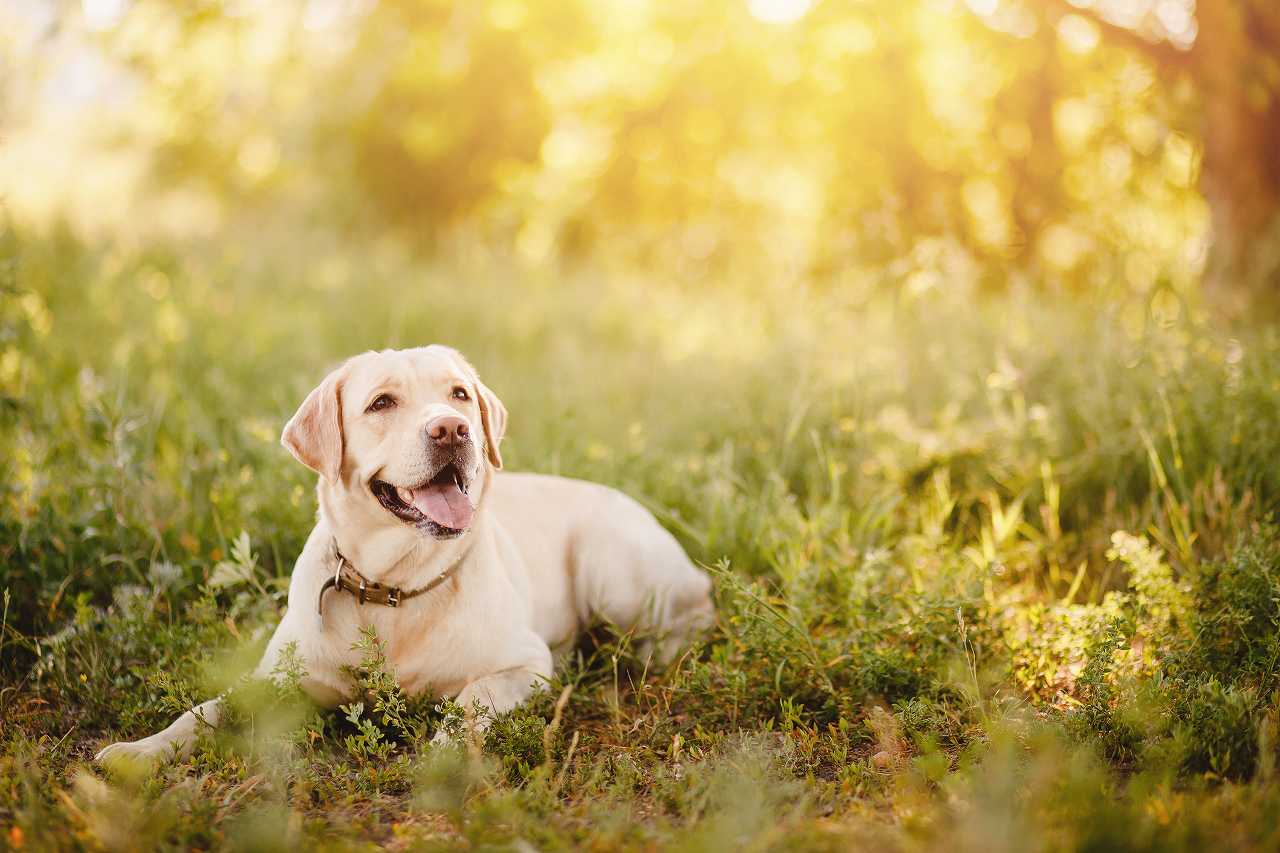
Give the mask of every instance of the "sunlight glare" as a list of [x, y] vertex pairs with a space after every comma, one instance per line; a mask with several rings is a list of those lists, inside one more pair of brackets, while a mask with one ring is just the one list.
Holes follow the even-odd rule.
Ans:
[[85, 22], [89, 29], [96, 31], [107, 30], [115, 26], [122, 18], [126, 10], [126, 0], [82, 0], [82, 11]]
[[808, 12], [812, 4], [811, 0], [748, 0], [748, 6], [751, 14], [759, 20], [767, 23], [786, 24], [797, 21]]

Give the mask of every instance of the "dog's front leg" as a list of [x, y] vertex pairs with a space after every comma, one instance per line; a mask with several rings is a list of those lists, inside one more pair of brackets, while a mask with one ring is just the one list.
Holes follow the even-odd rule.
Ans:
[[146, 763], [152, 763], [172, 757], [184, 757], [190, 752], [202, 726], [216, 726], [220, 713], [221, 696], [207, 701], [184, 713], [164, 730], [136, 741], [114, 743], [101, 750], [94, 758], [97, 763], [107, 765], [122, 759]]
[[[121, 759], [144, 763], [153, 763], [175, 757], [183, 758], [190, 754], [196, 740], [203, 729], [215, 727], [219, 721], [222, 696], [204, 702], [183, 714], [162, 731], [136, 741], [113, 743], [101, 750], [94, 759], [97, 763], [106, 765]], [[284, 646], [298, 639], [299, 620], [291, 617], [291, 609], [277, 628], [254, 674], [256, 678], [272, 678]], [[310, 693], [309, 685], [304, 684]]]
[[[468, 713], [468, 725], [478, 731], [484, 731], [493, 717], [511, 710], [523, 702], [538, 689], [546, 685], [552, 675], [553, 666], [551, 650], [539, 640], [537, 650], [533, 652], [533, 660], [471, 681], [460, 691], [454, 701]], [[433, 744], [448, 742], [451, 734], [442, 727], [431, 740]], [[478, 706], [480, 713], [473, 719], [469, 714]]]

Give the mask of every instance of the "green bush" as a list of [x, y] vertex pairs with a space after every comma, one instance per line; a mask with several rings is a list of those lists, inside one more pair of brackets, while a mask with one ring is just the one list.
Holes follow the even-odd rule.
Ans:
[[[221, 254], [86, 246], [62, 234], [8, 233], [20, 262], [11, 300], [1, 301], [0, 548], [6, 601], [0, 640], [0, 828], [29, 847], [345, 845], [363, 839], [408, 846], [476, 846], [899, 849], [1273, 847], [1280, 608], [1279, 478], [1270, 431], [1280, 409], [1280, 339], [1265, 322], [1224, 330], [1196, 321], [1133, 330], [1122, 315], [1024, 295], [843, 304], [837, 294], [760, 287], [746, 295], [678, 290], [580, 269], [549, 287], [492, 261], [424, 261], [326, 246], [292, 264]], [[484, 743], [436, 749], [428, 737], [464, 711], [401, 694], [374, 638], [365, 639], [350, 702], [333, 714], [299, 701], [296, 666], [282, 670], [283, 688], [246, 679], [283, 609], [286, 577], [314, 516], [310, 476], [278, 447], [278, 427], [333, 361], [362, 348], [439, 340], [466, 350], [511, 410], [507, 465], [618, 485], [647, 504], [715, 578], [719, 625], [663, 672], [634, 658], [632, 637], [606, 634], [567, 661], [548, 690], [492, 723]], [[86, 762], [107, 741], [152, 733], [186, 705], [229, 690], [229, 718], [186, 759], [140, 777], [102, 775]], [[757, 333], [726, 346], [736, 327]]]

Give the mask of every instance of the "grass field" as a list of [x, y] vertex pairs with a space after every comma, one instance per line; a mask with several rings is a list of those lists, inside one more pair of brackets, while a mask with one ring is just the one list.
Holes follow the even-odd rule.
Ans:
[[[238, 247], [85, 245], [64, 234], [5, 229], [0, 248], [0, 566], [4, 613], [0, 645], [0, 844], [14, 849], [279, 848], [512, 849], [1263, 850], [1280, 848], [1277, 721], [1280, 714], [1280, 324], [1259, 320], [1226, 329], [1167, 292], [1150, 301], [1011, 293], [995, 297], [937, 289], [889, 298], [872, 281], [825, 287], [763, 281], [683, 287], [600, 266], [530, 274], [476, 250], [456, 249], [427, 264], [380, 240], [291, 239], [287, 256]], [[361, 679], [369, 700], [330, 715], [312, 711], [289, 685], [250, 685], [242, 679], [283, 609], [283, 583], [314, 518], [313, 478], [277, 444], [281, 424], [332, 363], [362, 349], [444, 342], [464, 350], [510, 409], [507, 467], [579, 476], [618, 486], [644, 501], [715, 576], [720, 621], [705, 643], [663, 673], [638, 668], [623, 637], [598, 636], [548, 690], [465, 749], [429, 749], [440, 709], [397, 693], [370, 645]], [[250, 701], [188, 760], [150, 772], [106, 774], [88, 761], [105, 742], [152, 733], [193, 701], [227, 688]]]

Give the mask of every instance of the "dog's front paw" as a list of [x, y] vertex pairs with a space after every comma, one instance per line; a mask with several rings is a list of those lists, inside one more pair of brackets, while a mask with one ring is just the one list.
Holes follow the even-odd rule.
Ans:
[[117, 742], [109, 745], [97, 753], [94, 760], [99, 765], [110, 768], [124, 766], [139, 768], [152, 767], [172, 757], [175, 751], [172, 744], [164, 739], [154, 736], [131, 742]]

